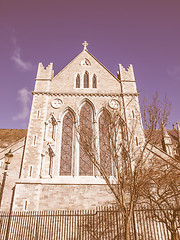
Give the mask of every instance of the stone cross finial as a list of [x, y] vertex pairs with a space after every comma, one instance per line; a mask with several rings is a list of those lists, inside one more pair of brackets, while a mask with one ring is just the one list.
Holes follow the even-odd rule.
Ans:
[[88, 45], [88, 44], [85, 40], [84, 43], [81, 44], [84, 46], [84, 50], [86, 50]]

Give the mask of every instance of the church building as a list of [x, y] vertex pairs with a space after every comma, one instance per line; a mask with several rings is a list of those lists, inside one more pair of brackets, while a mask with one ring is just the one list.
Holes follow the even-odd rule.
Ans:
[[[76, 126], [78, 125], [85, 124], [94, 131], [99, 132], [98, 145], [98, 150], [100, 155], [102, 146], [100, 133], [104, 111], [104, 107], [108, 105], [111, 109], [117, 109], [120, 107], [128, 126], [131, 127], [135, 118], [140, 117], [135, 129], [135, 140], [137, 145], [142, 143], [145, 138], [142, 122], [140, 115], [140, 109], [134, 73], [132, 64], [126, 69], [119, 63], [117, 75], [116, 77], [86, 49], [88, 45], [85, 40], [82, 52], [55, 76], [52, 62], [45, 68], [41, 62], [38, 67], [29, 122], [28, 131], [18, 133], [19, 137], [4, 147], [0, 146], [0, 158], [1, 166], [0, 171], [3, 172], [4, 160], [4, 155], [10, 148], [14, 156], [10, 165], [2, 203], [2, 210], [8, 210], [11, 204], [12, 210], [46, 210], [69, 209], [90, 209], [107, 204], [113, 201], [113, 197], [108, 191], [105, 181], [99, 176], [92, 162], [86, 158], [86, 154], [79, 144]], [[174, 130], [173, 134], [169, 135], [168, 131], [164, 128], [162, 132], [163, 149], [156, 150], [168, 157], [178, 155], [178, 152], [175, 153], [174, 146], [179, 146], [180, 140], [180, 131], [179, 124]], [[113, 167], [110, 162], [109, 174], [113, 178]], [[84, 116], [88, 117], [86, 123], [83, 122]], [[16, 134], [14, 129], [11, 134]]]

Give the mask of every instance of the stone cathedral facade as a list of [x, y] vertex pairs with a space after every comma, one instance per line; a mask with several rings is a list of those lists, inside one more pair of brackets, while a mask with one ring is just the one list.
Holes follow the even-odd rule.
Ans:
[[[107, 193], [105, 184], [103, 180], [95, 174], [95, 170], [92, 163], [88, 163], [84, 160], [85, 154], [81, 149], [77, 140], [75, 124], [81, 124], [84, 114], [88, 115], [88, 120], [86, 124], [92, 125], [92, 128], [98, 132], [101, 122], [100, 120], [103, 114], [103, 107], [108, 104], [113, 108], [123, 101], [126, 120], [131, 124], [132, 119], [139, 111], [139, 105], [135, 79], [132, 66], [131, 64], [126, 71], [120, 64], [117, 78], [108, 70], [87, 50], [87, 44], [85, 41], [83, 51], [55, 76], [52, 62], [45, 69], [41, 62], [39, 64], [36, 79], [27, 137], [21, 174], [19, 179], [16, 183], [13, 207], [14, 210], [21, 210], [26, 209], [30, 210], [53, 209], [78, 209], [91, 208], [103, 204], [108, 201], [111, 201], [111, 195]], [[137, 142], [143, 141], [144, 135], [141, 120], [136, 128]]]
[[[100, 135], [100, 130], [103, 123], [104, 106], [108, 106], [114, 109], [120, 108], [129, 128], [133, 127], [133, 122], [138, 118], [134, 132], [136, 146], [144, 142], [144, 131], [142, 125], [137, 89], [132, 64], [126, 69], [120, 64], [118, 68], [117, 76], [115, 76], [92, 55], [87, 49], [87, 43], [83, 42], [84, 50], [54, 77], [53, 63], [51, 63], [45, 68], [42, 63], [39, 63], [33, 94], [33, 99], [26, 141], [24, 146], [24, 139], [18, 141], [18, 149], [25, 149], [21, 152], [18, 152], [15, 168], [10, 166], [12, 172], [16, 170], [17, 178], [10, 186], [13, 187], [12, 199], [9, 192], [9, 198], [7, 202], [11, 202], [12, 210], [46, 210], [69, 209], [90, 209], [113, 201], [111, 194], [110, 194], [104, 181], [98, 174], [92, 163], [87, 158], [77, 139], [76, 126], [83, 124], [83, 117], [85, 114], [88, 120], [85, 124]], [[102, 143], [100, 136], [97, 144], [100, 155]], [[113, 177], [113, 167], [110, 162], [109, 173], [110, 177]], [[17, 151], [12, 145], [11, 148], [14, 153]]]

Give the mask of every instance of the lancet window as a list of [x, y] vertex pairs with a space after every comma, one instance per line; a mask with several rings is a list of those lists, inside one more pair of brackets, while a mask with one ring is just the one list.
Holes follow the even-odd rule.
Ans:
[[90, 104], [86, 102], [82, 107], [80, 113], [80, 146], [79, 165], [79, 175], [82, 176], [92, 176], [93, 174], [93, 165], [88, 153], [85, 148], [86, 145], [91, 147], [92, 143], [93, 133], [93, 110]]
[[140, 145], [139, 144], [137, 136], [136, 139], [136, 146]]
[[61, 149], [60, 168], [60, 175], [71, 175], [72, 171], [72, 165], [73, 147], [73, 124], [74, 120], [72, 114], [69, 112], [67, 112], [64, 117], [63, 119], [62, 130], [62, 136]]
[[100, 165], [104, 170], [106, 172], [107, 176], [111, 176], [112, 174], [112, 167], [111, 156], [110, 139], [109, 127], [110, 125], [110, 117], [108, 112], [104, 111], [103, 111], [99, 118], [99, 151], [100, 161]]
[[76, 88], [80, 88], [80, 76], [81, 75], [77, 74], [76, 79]]
[[84, 88], [89, 88], [89, 73], [86, 71], [84, 75]]
[[95, 74], [93, 75], [92, 84], [93, 88], [97, 88], [97, 78]]

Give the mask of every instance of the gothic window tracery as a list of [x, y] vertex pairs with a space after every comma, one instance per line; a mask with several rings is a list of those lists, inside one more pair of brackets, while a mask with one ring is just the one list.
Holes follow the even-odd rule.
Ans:
[[103, 111], [100, 116], [99, 119], [99, 149], [100, 161], [100, 165], [106, 172], [107, 176], [111, 176], [112, 174], [112, 167], [111, 156], [110, 139], [109, 131], [110, 123], [110, 117], [108, 113], [109, 112]]
[[81, 75], [77, 74], [76, 79], [76, 88], [80, 88], [80, 76]]
[[60, 168], [60, 175], [71, 175], [72, 169], [72, 165], [73, 147], [73, 118], [71, 113], [69, 112], [67, 112], [64, 117], [63, 119], [62, 130], [62, 136], [61, 149]]
[[88, 146], [87, 149], [92, 146], [93, 130], [93, 112], [92, 108], [90, 104], [86, 102], [82, 107], [80, 113], [80, 146], [79, 165], [79, 175], [82, 176], [92, 176], [93, 174], [93, 166], [92, 161], [91, 161], [87, 151], [86, 150], [85, 146]]
[[86, 71], [84, 75], [84, 88], [89, 88], [89, 73]]
[[92, 84], [93, 88], [97, 88], [97, 78], [95, 74], [93, 75]]
[[81, 61], [81, 66], [91, 66], [91, 62], [86, 58], [85, 59]]

